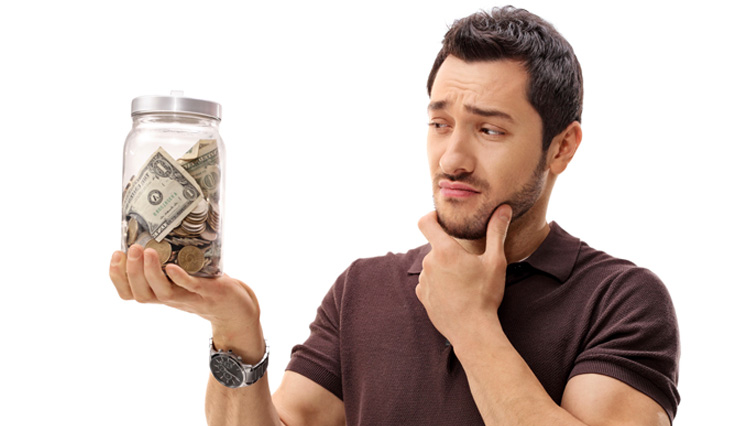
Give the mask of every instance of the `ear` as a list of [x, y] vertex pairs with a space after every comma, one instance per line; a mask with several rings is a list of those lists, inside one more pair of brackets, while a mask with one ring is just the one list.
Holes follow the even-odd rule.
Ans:
[[569, 124], [567, 128], [553, 138], [547, 153], [547, 158], [549, 169], [553, 174], [558, 175], [564, 171], [574, 156], [579, 146], [582, 139], [582, 130], [579, 121], [574, 121]]

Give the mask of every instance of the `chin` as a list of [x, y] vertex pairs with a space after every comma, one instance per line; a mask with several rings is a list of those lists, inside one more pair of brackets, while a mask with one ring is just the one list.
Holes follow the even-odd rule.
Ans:
[[496, 208], [489, 209], [485, 208], [468, 215], [460, 215], [456, 212], [447, 212], [452, 209], [451, 207], [443, 208], [436, 206], [436, 209], [438, 222], [446, 233], [452, 237], [465, 240], [479, 240], [486, 237], [486, 232], [489, 219]]

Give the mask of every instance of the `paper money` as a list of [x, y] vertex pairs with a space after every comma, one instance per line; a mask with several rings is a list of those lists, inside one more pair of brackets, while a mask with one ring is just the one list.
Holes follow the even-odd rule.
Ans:
[[159, 242], [173, 229], [181, 224], [182, 220], [202, 201], [203, 195], [201, 188], [192, 176], [188, 173], [165, 151], [160, 147], [151, 156], [135, 176], [129, 185], [123, 199], [123, 212], [124, 216], [137, 221], [140, 226], [150, 234], [152, 238]]
[[178, 160], [178, 163], [182, 165], [187, 172], [197, 181], [208, 200], [218, 202], [220, 193], [219, 187], [221, 176], [219, 165], [219, 153], [217, 143], [215, 139], [204, 139], [199, 141]]

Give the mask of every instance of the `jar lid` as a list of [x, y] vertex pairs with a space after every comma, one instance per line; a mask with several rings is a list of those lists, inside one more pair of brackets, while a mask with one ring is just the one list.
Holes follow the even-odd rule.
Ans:
[[181, 92], [172, 91], [171, 96], [143, 96], [132, 99], [131, 107], [131, 116], [149, 113], [164, 112], [191, 113], [221, 120], [221, 105], [215, 102], [204, 100], [183, 97]]

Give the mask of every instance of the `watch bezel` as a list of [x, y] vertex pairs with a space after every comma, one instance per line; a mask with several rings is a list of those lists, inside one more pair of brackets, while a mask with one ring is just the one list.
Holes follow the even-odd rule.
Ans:
[[[234, 389], [241, 387], [247, 383], [247, 373], [244, 365], [237, 357], [237, 356], [228, 352], [219, 351], [211, 356], [209, 367], [214, 378], [220, 383], [226, 387]], [[217, 374], [216, 362], [231, 363], [234, 369], [240, 373], [239, 379], [239, 383], [235, 384], [234, 379], [231, 383], [227, 382], [222, 374]], [[238, 378], [233, 373], [232, 378]]]

